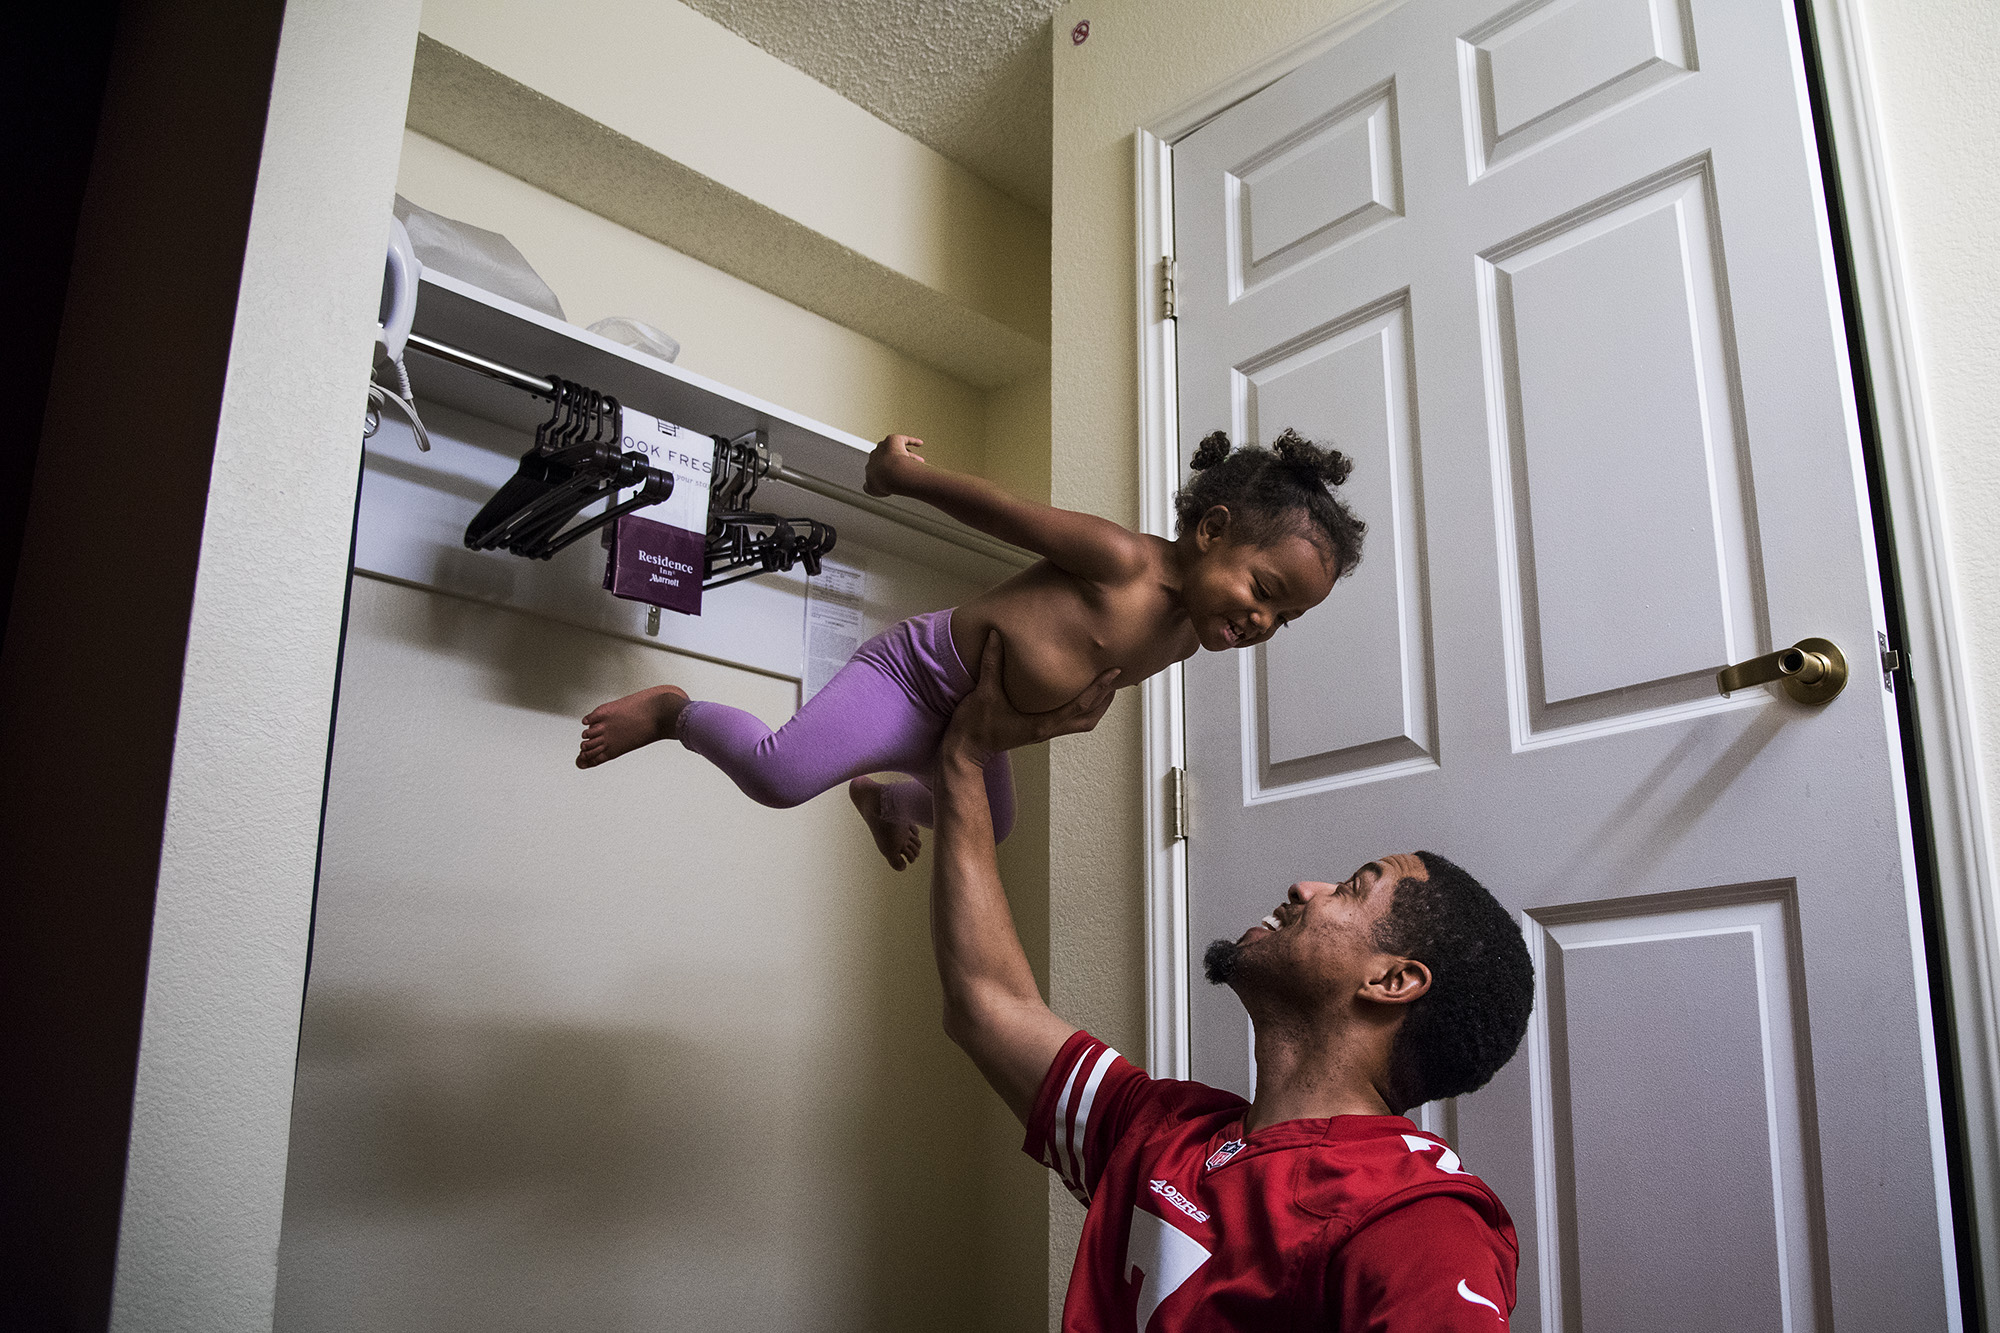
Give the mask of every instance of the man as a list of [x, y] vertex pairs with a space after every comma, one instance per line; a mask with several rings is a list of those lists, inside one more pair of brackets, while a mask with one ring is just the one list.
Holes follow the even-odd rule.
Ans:
[[948, 1032], [1027, 1127], [1026, 1151], [1055, 1170], [1089, 1210], [1064, 1309], [1065, 1333], [1295, 1329], [1495, 1333], [1514, 1304], [1517, 1241], [1504, 1206], [1443, 1141], [1419, 1131], [1402, 1110], [1481, 1087], [1516, 1049], [1532, 1006], [1532, 970], [1518, 926], [1481, 886], [1444, 858], [1422, 852], [1372, 860], [1342, 884], [1294, 883], [1283, 904], [1235, 941], [1216, 941], [1205, 957], [1209, 979], [1236, 991], [1254, 1022], [1257, 1085], [1254, 1102], [1196, 1083], [1153, 1079], [1047, 1009], [1020, 945], [998, 875], [982, 765], [1005, 749], [1091, 728], [1111, 701], [1112, 671], [1063, 708], [1031, 717], [1016, 712], [999, 689], [1000, 641], [989, 637], [976, 690], [962, 702], [939, 749], [932, 914]]

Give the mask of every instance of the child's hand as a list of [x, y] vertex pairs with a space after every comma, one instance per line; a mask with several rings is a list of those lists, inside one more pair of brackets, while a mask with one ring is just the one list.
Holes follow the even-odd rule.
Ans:
[[893, 434], [880, 442], [869, 458], [865, 472], [864, 491], [871, 496], [886, 497], [899, 493], [899, 479], [907, 474], [910, 468], [925, 464], [926, 460], [916, 451], [923, 447], [923, 441], [906, 435]]

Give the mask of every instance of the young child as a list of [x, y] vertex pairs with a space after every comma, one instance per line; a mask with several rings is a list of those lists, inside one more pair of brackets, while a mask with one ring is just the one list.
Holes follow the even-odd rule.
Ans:
[[[1196, 474], [1176, 497], [1177, 540], [1138, 534], [1102, 518], [1022, 501], [987, 482], [929, 466], [917, 451], [923, 441], [894, 434], [877, 446], [865, 469], [868, 494], [919, 498], [980, 531], [1042, 555], [1041, 561], [960, 607], [912, 617], [866, 642], [832, 680], [775, 733], [747, 713], [661, 685], [604, 704], [587, 715], [576, 766], [588, 769], [653, 741], [674, 738], [712, 762], [759, 804], [789, 809], [843, 781], [884, 857], [899, 872], [914, 860], [931, 819], [930, 779], [937, 745], [957, 703], [975, 684], [966, 664], [979, 662], [989, 630], [1001, 635], [1003, 687], [1013, 706], [1032, 714], [1065, 704], [1110, 668], [1122, 689], [1194, 654], [1256, 645], [1323, 600], [1359, 560], [1365, 525], [1328, 489], [1346, 480], [1352, 462], [1287, 430], [1268, 449], [1232, 447], [1222, 431], [1204, 438], [1191, 463]], [[985, 770], [996, 838], [1005, 838], [1014, 816], [1010, 773], [1003, 755]], [[881, 785], [866, 774], [898, 771], [912, 780]]]

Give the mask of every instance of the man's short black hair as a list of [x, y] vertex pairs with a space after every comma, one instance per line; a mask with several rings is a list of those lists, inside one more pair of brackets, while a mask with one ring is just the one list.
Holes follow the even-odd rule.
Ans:
[[1379, 950], [1425, 963], [1432, 975], [1431, 989], [1410, 1004], [1392, 1050], [1390, 1079], [1395, 1111], [1480, 1089], [1511, 1058], [1526, 1030], [1534, 999], [1533, 968], [1520, 927], [1502, 905], [1462, 868], [1436, 853], [1419, 851], [1429, 878], [1400, 880], [1389, 911], [1377, 924], [1374, 943]]

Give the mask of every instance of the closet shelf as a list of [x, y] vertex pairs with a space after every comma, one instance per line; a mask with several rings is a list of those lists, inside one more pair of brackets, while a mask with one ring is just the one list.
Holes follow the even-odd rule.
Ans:
[[[585, 383], [629, 405], [689, 429], [732, 438], [752, 430], [764, 430], [769, 446], [783, 457], [785, 471], [766, 482], [759, 503], [830, 520], [859, 543], [894, 548], [907, 544], [906, 532], [917, 532], [1010, 567], [1026, 567], [1035, 557], [911, 500], [870, 497], [862, 491], [864, 468], [873, 443], [808, 419], [437, 272], [423, 272], [412, 332], [540, 377], [555, 375]], [[529, 431], [546, 414], [542, 404], [519, 389], [444, 360], [425, 355], [411, 365], [420, 396], [481, 418]]]

